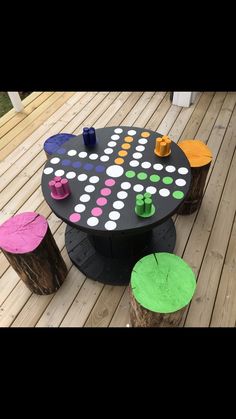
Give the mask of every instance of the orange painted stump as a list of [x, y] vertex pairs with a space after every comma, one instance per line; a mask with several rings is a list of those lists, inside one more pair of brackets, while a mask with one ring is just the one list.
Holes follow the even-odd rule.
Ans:
[[41, 215], [34, 212], [25, 212], [12, 217], [0, 226], [0, 248], [13, 268], [31, 291], [37, 294], [51, 294], [58, 290], [67, 275], [67, 268], [53, 237], [46, 219]]
[[207, 176], [212, 160], [212, 153], [208, 146], [199, 140], [184, 140], [179, 143], [179, 147], [182, 149], [189, 161], [191, 168], [191, 176], [192, 174], [191, 182], [188, 194], [185, 200], [179, 208], [177, 212], [184, 215], [193, 213], [195, 211], [200, 207], [203, 195], [203, 192]]

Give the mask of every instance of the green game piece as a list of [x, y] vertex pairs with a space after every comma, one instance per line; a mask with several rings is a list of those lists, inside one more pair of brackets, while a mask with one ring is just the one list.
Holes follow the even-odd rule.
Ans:
[[144, 198], [145, 197], [141, 194], [137, 194], [136, 196], [136, 200], [143, 200]]
[[163, 183], [166, 184], [172, 184], [173, 182], [173, 178], [171, 177], [164, 177], [162, 180]]
[[145, 180], [147, 178], [147, 174], [143, 172], [139, 172], [141, 173], [138, 173], [137, 178], [140, 180]]
[[[136, 197], [135, 213], [139, 216], [145, 218], [151, 217], [155, 212], [155, 208], [153, 204], [152, 203], [152, 198], [150, 193], [145, 193], [144, 196], [142, 194], [138, 194]], [[147, 197], [145, 196], [146, 194], [147, 196]]]
[[160, 180], [160, 176], [153, 174], [155, 175], [152, 175], [150, 176], [150, 180], [153, 182], [158, 182]]
[[130, 170], [131, 171], [128, 171], [125, 173], [126, 177], [131, 178], [133, 178], [135, 176], [135, 172]]
[[196, 288], [196, 281], [195, 276], [192, 270], [184, 260], [174, 254], [164, 253], [155, 253], [144, 257], [137, 262], [134, 267], [131, 276], [131, 285], [134, 296], [141, 306], [154, 312], [161, 313], [170, 313], [175, 312], [186, 306], [191, 300]]
[[147, 198], [144, 200], [145, 208], [145, 213], [149, 213], [151, 212], [152, 204], [152, 200], [151, 198]]
[[172, 196], [176, 199], [182, 199], [184, 197], [184, 193], [181, 191], [177, 191], [173, 192]]
[[135, 211], [137, 215], [142, 215], [144, 212], [144, 201], [142, 200], [136, 200], [136, 204]]
[[152, 198], [152, 196], [149, 192], [145, 192], [147, 193], [144, 193], [144, 198]]

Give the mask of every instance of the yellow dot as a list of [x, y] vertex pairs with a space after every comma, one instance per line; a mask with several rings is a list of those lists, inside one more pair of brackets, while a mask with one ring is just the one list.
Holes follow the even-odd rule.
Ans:
[[120, 158], [116, 158], [114, 162], [119, 165], [122, 165], [124, 163], [124, 159]]
[[118, 152], [118, 155], [122, 157], [126, 156], [128, 154], [127, 151], [122, 150]]
[[129, 143], [133, 142], [133, 137], [129, 136], [127, 136], [124, 138], [125, 142]]
[[131, 145], [126, 143], [125, 143], [121, 145], [121, 148], [127, 150], [131, 148]]
[[146, 138], [150, 136], [150, 133], [148, 132], [142, 132], [141, 135], [142, 137]]

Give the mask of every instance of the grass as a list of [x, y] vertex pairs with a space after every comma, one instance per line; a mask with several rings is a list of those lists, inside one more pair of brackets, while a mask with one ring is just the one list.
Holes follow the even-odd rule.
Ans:
[[[11, 109], [12, 109], [12, 105], [8, 95], [7, 92], [0, 92], [0, 117], [4, 115], [6, 113]], [[19, 92], [22, 100], [32, 92]]]

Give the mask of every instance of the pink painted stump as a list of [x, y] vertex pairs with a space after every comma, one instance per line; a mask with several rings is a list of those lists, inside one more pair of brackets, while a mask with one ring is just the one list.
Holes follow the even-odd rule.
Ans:
[[0, 247], [13, 268], [31, 291], [37, 294], [50, 294], [56, 292], [64, 281], [68, 271], [64, 261], [53, 237], [46, 219], [42, 216], [34, 212], [26, 212], [12, 217], [0, 226]]

